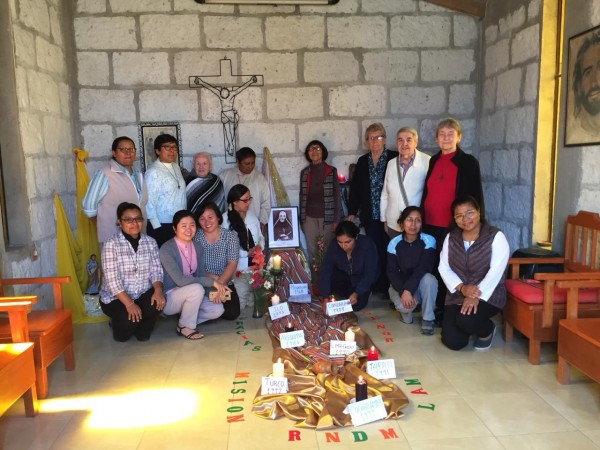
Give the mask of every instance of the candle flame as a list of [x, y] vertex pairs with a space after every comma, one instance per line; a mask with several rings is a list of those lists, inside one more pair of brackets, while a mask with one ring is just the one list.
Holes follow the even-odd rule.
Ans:
[[282, 363], [282, 362], [281, 358], [278, 358], [278, 363]]
[[371, 351], [375, 351], [375, 347], [373, 346], [371, 346]]
[[362, 376], [363, 375], [359, 375], [358, 382], [362, 383], [364, 380]]

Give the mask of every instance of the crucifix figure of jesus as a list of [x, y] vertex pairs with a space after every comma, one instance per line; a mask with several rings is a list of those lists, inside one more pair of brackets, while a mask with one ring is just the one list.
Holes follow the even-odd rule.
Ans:
[[233, 75], [231, 60], [226, 58], [220, 60], [220, 74], [207, 76], [190, 76], [190, 88], [205, 88], [219, 98], [221, 109], [221, 121], [223, 129], [226, 163], [235, 163], [235, 153], [237, 146], [237, 132], [239, 121], [239, 115], [234, 106], [235, 97], [251, 85], [262, 86], [263, 84], [262, 76], [258, 75]]

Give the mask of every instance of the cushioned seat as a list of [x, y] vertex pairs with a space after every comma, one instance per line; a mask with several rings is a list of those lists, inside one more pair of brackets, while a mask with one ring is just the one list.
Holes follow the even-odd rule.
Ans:
[[[510, 279], [506, 281], [506, 288], [508, 293], [519, 298], [522, 302], [529, 304], [542, 304], [544, 299], [543, 282], [536, 280], [518, 280]], [[581, 289], [578, 303], [595, 303], [598, 298], [598, 289]], [[554, 298], [554, 304], [566, 304], [567, 296], [567, 289], [555, 287], [553, 292]]]

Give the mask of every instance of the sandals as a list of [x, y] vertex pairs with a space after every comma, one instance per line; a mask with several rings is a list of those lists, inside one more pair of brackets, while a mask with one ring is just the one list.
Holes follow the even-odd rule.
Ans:
[[205, 336], [196, 330], [195, 330], [188, 334], [187, 335], [183, 334], [182, 330], [188, 327], [184, 327], [176, 326], [176, 334], [190, 340], [199, 340], [205, 337]]

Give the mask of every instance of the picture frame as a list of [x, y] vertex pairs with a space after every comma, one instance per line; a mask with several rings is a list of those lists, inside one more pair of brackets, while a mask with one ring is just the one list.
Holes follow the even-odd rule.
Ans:
[[291, 206], [283, 206], [281, 207], [274, 207], [270, 210], [268, 225], [268, 230], [269, 248], [273, 249], [280, 248], [296, 248], [300, 246], [299, 236], [300, 234], [298, 216], [298, 208]]
[[565, 147], [600, 144], [600, 99], [596, 99], [597, 95], [589, 99], [586, 92], [591, 90], [586, 79], [593, 76], [593, 65], [598, 65], [600, 58], [600, 25], [569, 38], [568, 47], [568, 59], [566, 79], [567, 87], [564, 143]]
[[140, 152], [139, 156], [142, 173], [144, 173], [153, 162], [157, 160], [153, 145], [155, 138], [162, 134], [169, 134], [173, 136], [177, 139], [177, 162], [182, 169], [183, 165], [180, 125], [178, 122], [141, 122], [139, 128], [139, 132]]

